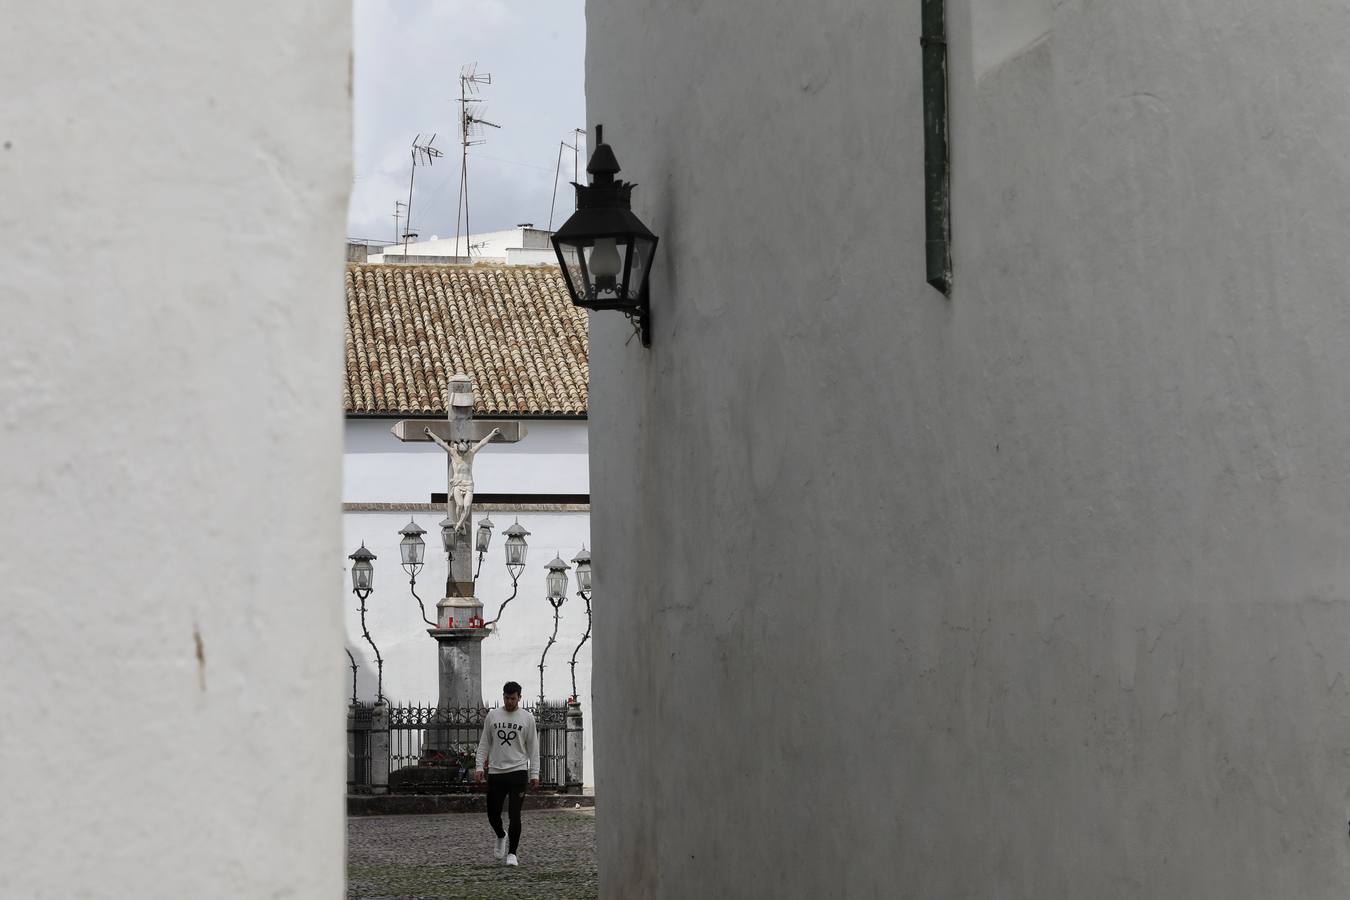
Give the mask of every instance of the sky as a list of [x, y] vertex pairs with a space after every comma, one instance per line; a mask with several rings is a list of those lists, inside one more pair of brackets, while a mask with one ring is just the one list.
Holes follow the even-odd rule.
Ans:
[[[548, 223], [560, 142], [575, 143], [572, 129], [584, 127], [584, 0], [354, 0], [354, 175], [348, 215], [348, 236], [353, 239], [395, 240], [394, 201], [408, 201], [411, 144], [417, 134], [437, 133], [434, 145], [445, 153], [429, 168], [418, 165], [413, 198], [413, 228], [422, 238], [454, 236], [460, 177], [459, 78], [462, 67], [476, 62], [479, 74], [490, 74], [493, 82], [479, 87], [478, 115], [500, 125], [500, 129], [482, 128], [485, 144], [469, 147], [470, 226], [473, 233], [505, 229], [526, 221], [544, 228]], [[553, 224], [557, 228], [571, 211], [574, 153], [564, 149]], [[578, 162], [583, 176], [587, 157], [583, 142]]]

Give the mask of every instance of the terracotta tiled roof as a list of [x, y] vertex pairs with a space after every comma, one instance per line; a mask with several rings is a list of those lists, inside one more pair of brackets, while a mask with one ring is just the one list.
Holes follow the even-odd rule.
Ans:
[[346, 377], [342, 394], [348, 413], [445, 413], [445, 387], [450, 376], [461, 371], [474, 379], [477, 413], [491, 415], [586, 414], [588, 393], [588, 344], [586, 312], [571, 304], [560, 272], [554, 267], [349, 265], [346, 276]]

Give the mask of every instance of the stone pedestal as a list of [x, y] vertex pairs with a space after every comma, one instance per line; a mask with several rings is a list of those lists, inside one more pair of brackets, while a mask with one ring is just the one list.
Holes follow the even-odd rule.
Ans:
[[583, 717], [580, 703], [574, 699], [568, 702], [566, 710], [566, 757], [565, 790], [570, 793], [580, 793], [584, 782], [584, 764], [583, 759], [584, 747]]
[[[475, 709], [483, 706], [481, 643], [491, 632], [481, 626], [482, 606], [474, 597], [447, 597], [437, 604], [439, 627], [426, 630], [437, 641], [439, 686], [437, 708], [441, 710]], [[424, 750], [446, 751], [453, 744], [462, 742], [464, 737], [457, 728], [432, 728], [426, 732]]]
[[369, 742], [371, 784], [370, 789], [372, 794], [386, 794], [388, 790], [390, 764], [389, 745], [389, 709], [386, 701], [380, 700], [373, 707], [371, 715], [371, 726]]

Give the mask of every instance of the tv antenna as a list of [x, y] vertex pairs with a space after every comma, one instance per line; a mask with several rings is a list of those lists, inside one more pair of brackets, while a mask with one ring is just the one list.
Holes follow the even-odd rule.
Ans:
[[406, 205], [405, 232], [403, 232], [404, 256], [408, 255], [408, 240], [417, 234], [411, 231], [411, 208], [416, 168], [420, 165], [426, 167], [432, 166], [434, 160], [443, 156], [442, 152], [433, 146], [437, 135], [433, 133], [429, 138], [424, 140], [422, 134], [418, 133], [411, 145], [410, 152], [411, 157], [409, 199]]
[[[586, 133], [583, 129], [577, 128], [572, 133], [573, 143], [569, 144], [565, 140], [560, 142], [557, 161], [555, 168], [555, 178], [553, 190], [553, 198], [551, 202], [548, 229], [551, 233], [556, 199], [556, 194], [562, 158], [563, 149], [572, 149], [574, 153], [574, 174], [573, 183], [577, 183], [579, 179], [579, 149]], [[574, 212], [575, 210], [575, 198], [574, 200]]]
[[399, 224], [404, 215], [407, 204], [400, 200], [395, 200], [395, 211], [393, 215], [395, 219], [395, 236], [394, 245], [398, 244], [400, 240], [400, 231]]
[[[460, 104], [461, 143], [462, 147], [460, 189], [457, 204], [456, 247], [455, 254], [459, 254], [460, 224], [462, 212], [463, 232], [466, 237], [470, 234], [469, 225], [469, 201], [467, 155], [468, 147], [485, 143], [482, 126], [500, 129], [501, 126], [484, 118], [487, 109], [472, 105], [483, 102], [477, 95], [479, 86], [492, 83], [491, 73], [478, 73], [474, 62], [462, 68], [459, 78], [461, 91]], [[471, 256], [472, 250], [469, 246], [468, 251]]]

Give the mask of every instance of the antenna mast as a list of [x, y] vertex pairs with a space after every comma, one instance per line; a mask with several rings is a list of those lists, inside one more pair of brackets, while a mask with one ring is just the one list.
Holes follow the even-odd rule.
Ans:
[[[475, 135], [482, 134], [480, 125], [500, 129], [499, 125], [482, 117], [479, 113], [485, 113], [486, 109], [478, 109], [470, 105], [483, 102], [476, 96], [479, 85], [492, 83], [490, 73], [476, 73], [476, 62], [463, 67], [459, 76], [461, 91], [460, 103], [461, 141], [462, 146], [460, 191], [457, 206], [456, 243], [455, 255], [459, 255], [460, 224], [462, 212], [463, 232], [467, 239], [469, 233], [469, 202], [467, 156], [468, 147], [485, 143], [485, 138], [473, 139]], [[472, 248], [466, 247], [471, 256]]]
[[395, 219], [395, 237], [394, 244], [399, 244], [401, 234], [399, 226], [400, 222], [403, 217], [403, 211], [407, 206], [402, 200], [395, 200], [395, 212], [393, 216]]
[[406, 225], [403, 233], [404, 257], [408, 255], [408, 239], [416, 234], [411, 231], [411, 210], [415, 172], [419, 164], [423, 166], [431, 166], [435, 158], [439, 158], [443, 155], [441, 151], [433, 146], [436, 134], [432, 134], [429, 139], [423, 141], [421, 133], [417, 134], [410, 148], [411, 161], [410, 174], [409, 199], [406, 205]]
[[[553, 192], [553, 198], [551, 202], [548, 229], [551, 233], [556, 201], [556, 192], [560, 171], [563, 149], [574, 149], [574, 184], [579, 180], [578, 159], [580, 140], [577, 136], [584, 138], [585, 132], [581, 129], [573, 129], [574, 143], [569, 144], [565, 141], [560, 141], [557, 161], [555, 167], [555, 178]], [[575, 210], [575, 197], [574, 199], [574, 212]]]

